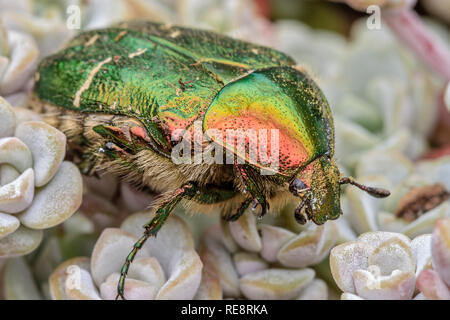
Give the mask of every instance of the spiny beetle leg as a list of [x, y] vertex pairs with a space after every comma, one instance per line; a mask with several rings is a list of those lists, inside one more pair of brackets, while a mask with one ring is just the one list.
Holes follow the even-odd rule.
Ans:
[[259, 216], [260, 219], [266, 214], [268, 209], [269, 209], [269, 205], [265, 198], [265, 196], [262, 201], [258, 200], [258, 202], [261, 206], [261, 212]]
[[306, 197], [305, 199], [303, 199], [299, 206], [296, 209], [294, 213], [294, 216], [297, 222], [300, 224], [304, 225], [307, 221], [307, 220], [304, 214], [302, 214], [302, 210], [305, 206], [308, 200]]
[[156, 236], [157, 233], [161, 228], [175, 206], [180, 202], [182, 198], [186, 198], [191, 199], [195, 196], [198, 189], [195, 183], [189, 182], [179, 188], [165, 201], [159, 205], [152, 220], [145, 225], [144, 226], [145, 230], [142, 236], [134, 245], [132, 250], [127, 257], [122, 267], [120, 278], [118, 284], [116, 300], [120, 297], [125, 301], [124, 295], [125, 281], [130, 266], [139, 250], [140, 250], [149, 237]]
[[252, 177], [250, 171], [246, 169], [244, 165], [236, 164], [235, 165], [238, 173], [242, 180], [246, 190], [251, 194], [253, 198], [256, 202], [256, 206], [252, 207], [253, 211], [259, 203], [261, 206], [261, 213], [259, 217], [262, 218], [266, 214], [268, 209], [269, 209], [269, 205], [263, 192], [256, 182]]
[[253, 200], [251, 199], [253, 198], [246, 198], [248, 199], [244, 200], [238, 209], [237, 212], [229, 216], [224, 217], [225, 221], [229, 222], [238, 220], [243, 214]]

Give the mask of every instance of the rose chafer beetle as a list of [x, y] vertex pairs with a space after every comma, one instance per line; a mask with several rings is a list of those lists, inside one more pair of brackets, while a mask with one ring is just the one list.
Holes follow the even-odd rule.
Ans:
[[[151, 221], [144, 226], [144, 233], [125, 260], [118, 286], [118, 296], [123, 298], [125, 278], [129, 267], [138, 251], [149, 237], [155, 235], [176, 205], [183, 199], [189, 200], [189, 209], [196, 211], [220, 211], [226, 220], [237, 220], [249, 206], [260, 207], [260, 216], [298, 197], [300, 202], [294, 213], [298, 222], [303, 224], [309, 219], [318, 224], [340, 217], [340, 184], [352, 184], [376, 197], [386, 197], [390, 193], [383, 189], [362, 186], [350, 178], [342, 177], [334, 160], [334, 131], [332, 115], [326, 99], [317, 85], [289, 56], [272, 49], [233, 39], [212, 32], [141, 21], [120, 23], [109, 28], [81, 33], [63, 50], [43, 60], [36, 75], [36, 84], [31, 106], [45, 115], [49, 123], [61, 129], [67, 136], [72, 153], [79, 159], [79, 168], [86, 174], [109, 172], [162, 195], [154, 205], [155, 213]], [[250, 149], [254, 147], [248, 138], [244, 138], [244, 152], [228, 140], [211, 137], [199, 147], [204, 150], [211, 145], [220, 146], [235, 155], [231, 163], [173, 163], [173, 151], [183, 137], [174, 133], [184, 130], [190, 135], [195, 135], [194, 127], [200, 120], [202, 133], [208, 133], [211, 128], [224, 135], [227, 130], [265, 129], [277, 131], [278, 166], [274, 170], [265, 159], [249, 160]], [[265, 169], [271, 174], [260, 174]], [[271, 138], [269, 145], [275, 143]]]

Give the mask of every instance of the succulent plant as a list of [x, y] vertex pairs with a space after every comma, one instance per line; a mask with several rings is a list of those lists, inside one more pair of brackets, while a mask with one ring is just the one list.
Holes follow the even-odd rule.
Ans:
[[344, 243], [333, 248], [330, 254], [330, 265], [333, 276], [340, 289], [344, 292], [340, 299], [356, 299], [360, 298], [374, 300], [405, 300], [413, 298], [415, 291], [416, 275], [429, 266], [431, 261], [431, 238], [429, 234], [417, 237], [412, 240], [402, 234], [376, 231], [363, 233], [354, 241]]
[[24, 33], [13, 30], [7, 30], [0, 19], [0, 96], [12, 95], [11, 99], [18, 103], [24, 101], [24, 95], [23, 91], [30, 89], [32, 82], [32, 76], [38, 62], [39, 52], [35, 40], [30, 36]]
[[128, 215], [145, 210], [152, 203], [155, 198], [155, 194], [147, 191], [138, 190], [129, 184], [124, 182], [119, 182], [117, 177], [110, 175], [104, 175], [100, 177], [94, 176], [84, 176], [83, 179], [84, 184], [83, 201], [78, 213], [92, 223], [92, 228], [99, 232], [106, 228], [113, 227], [118, 227], [121, 223]]
[[450, 157], [442, 157], [437, 159], [421, 161], [415, 164], [400, 154], [395, 152], [388, 153], [381, 151], [374, 150], [362, 156], [356, 170], [358, 178], [365, 183], [371, 183], [389, 188], [393, 194], [388, 199], [375, 202], [356, 190], [348, 189], [343, 199], [346, 206], [344, 219], [347, 219], [357, 233], [379, 230], [400, 232], [410, 237], [414, 237], [422, 234], [431, 232], [435, 221], [442, 217], [450, 216], [450, 203], [448, 202], [450, 186], [447, 178], [450, 171]]
[[258, 224], [257, 219], [251, 211], [247, 211], [237, 222], [226, 222], [210, 227], [201, 238], [198, 250], [204, 264], [204, 271], [212, 281], [216, 281], [209, 291], [203, 289], [203, 297], [208, 299], [231, 298], [264, 299], [328, 299], [328, 285], [322, 280], [315, 277], [315, 271], [311, 267], [318, 264], [327, 257], [338, 237], [337, 227], [333, 221], [328, 222], [322, 226], [310, 225], [298, 234], [282, 227], [263, 223]]
[[24, 110], [11, 108], [5, 100], [0, 97], [0, 226], [0, 257], [9, 257], [27, 254], [35, 249], [42, 240], [43, 230], [50, 228], [61, 223], [70, 217], [80, 206], [82, 197], [82, 179], [78, 168], [70, 162], [63, 161], [65, 155], [66, 139], [63, 133], [43, 122], [33, 120], [37, 116]]
[[403, 234], [377, 231], [364, 233], [355, 240], [338, 245], [331, 250], [330, 259], [331, 272], [338, 286], [343, 292], [340, 298], [344, 300], [361, 299], [400, 299], [405, 300], [414, 298], [419, 300], [428, 299], [450, 300], [450, 243], [448, 239], [450, 232], [450, 217], [437, 220], [432, 234], [425, 234], [415, 237], [412, 241]]
[[[205, 28], [211, 28], [223, 32], [231, 32], [241, 37], [252, 38], [261, 34], [263, 30], [268, 28], [268, 22], [258, 15], [254, 2], [250, 0], [231, 1], [203, 0], [177, 0], [173, 1], [155, 0], [117, 0], [112, 2], [105, 0], [66, 0], [54, 2], [35, 0], [19, 0], [12, 3], [5, 1], [0, 2], [0, 17], [8, 28], [30, 34], [36, 39], [42, 55], [47, 55], [57, 50], [71, 37], [79, 30], [75, 28], [68, 28], [67, 9], [70, 5], [80, 9], [80, 29], [90, 29], [102, 27], [124, 20], [144, 18], [169, 23], [174, 23]], [[248, 23], [249, 19], [253, 23]]]
[[150, 202], [148, 194], [133, 189], [127, 184], [119, 184], [116, 177], [109, 176], [98, 177], [84, 177], [83, 199], [81, 207], [68, 219], [63, 222], [58, 228], [47, 229], [44, 233], [42, 241], [38, 248], [30, 254], [22, 257], [2, 259], [5, 263], [0, 282], [4, 284], [3, 297], [7, 299], [52, 299], [48, 279], [55, 269], [65, 261], [82, 256], [90, 256], [96, 242], [101, 232], [107, 228], [116, 228], [132, 212], [146, 208]]
[[[125, 287], [125, 299], [193, 299], [199, 287], [202, 277], [202, 263], [194, 248], [194, 242], [189, 229], [184, 221], [180, 217], [172, 216], [156, 238], [151, 238], [137, 256], [130, 269]], [[141, 228], [151, 217], [149, 211], [130, 215], [122, 224], [120, 228], [108, 228], [103, 231], [96, 243], [90, 258], [86, 257], [74, 258], [64, 262], [54, 271], [49, 280], [51, 297], [57, 300], [69, 299], [82, 300], [115, 299], [117, 292], [117, 283], [123, 262], [133, 245], [141, 234]]]
[[427, 262], [430, 267], [422, 270], [418, 275], [417, 282], [417, 286], [420, 291], [423, 298], [433, 300], [450, 300], [450, 229], [450, 218], [442, 218], [435, 223], [435, 227], [431, 236], [431, 263]]

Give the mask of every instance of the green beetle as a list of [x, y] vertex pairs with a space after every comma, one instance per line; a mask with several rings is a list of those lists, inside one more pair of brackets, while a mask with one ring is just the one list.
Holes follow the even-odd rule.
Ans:
[[[106, 29], [84, 32], [69, 43], [66, 49], [43, 60], [36, 75], [36, 83], [32, 106], [47, 116], [48, 122], [65, 132], [72, 152], [80, 159], [79, 165], [83, 173], [110, 172], [136, 184], [162, 194], [155, 206], [155, 217], [145, 226], [145, 232], [126, 259], [118, 287], [118, 295], [123, 298], [124, 282], [130, 263], [148, 238], [156, 234], [175, 206], [183, 199], [188, 199], [195, 211], [219, 210], [226, 220], [237, 220], [249, 206], [260, 207], [260, 216], [297, 197], [302, 200], [294, 213], [298, 223], [305, 223], [309, 218], [318, 224], [340, 217], [340, 184], [351, 183], [377, 197], [389, 196], [389, 191], [360, 185], [351, 178], [342, 177], [334, 161], [334, 131], [332, 115], [325, 97], [314, 81], [288, 56], [275, 50], [241, 41], [211, 32], [148, 22], [139, 21], [121, 23]], [[179, 161], [181, 147], [188, 147], [188, 161]], [[202, 161], [206, 151], [216, 161]], [[226, 161], [220, 162], [221, 149], [226, 151]]]

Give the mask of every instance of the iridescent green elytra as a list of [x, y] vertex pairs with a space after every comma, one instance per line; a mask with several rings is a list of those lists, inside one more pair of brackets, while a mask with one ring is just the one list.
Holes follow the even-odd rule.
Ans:
[[[226, 84], [253, 69], [284, 65], [293, 65], [294, 61], [285, 55], [276, 51], [223, 37], [219, 37], [212, 33], [151, 23], [129, 22], [111, 28], [83, 33], [72, 41], [66, 49], [43, 61], [39, 69], [40, 79], [36, 86], [36, 92], [40, 99], [56, 105], [82, 112], [108, 112], [135, 117], [142, 121], [159, 151], [169, 155], [171, 147], [160, 125], [156, 124], [152, 118], [156, 117], [170, 130], [187, 127], [200, 117], [206, 110], [216, 95]], [[83, 87], [91, 74], [95, 74], [88, 86]]]
[[[388, 196], [388, 191], [358, 185], [352, 178], [342, 178], [334, 161], [334, 128], [330, 109], [324, 95], [314, 81], [286, 55], [275, 50], [241, 41], [211, 32], [147, 22], [127, 22], [105, 29], [82, 33], [68, 44], [67, 48], [44, 60], [39, 67], [35, 91], [35, 102], [41, 109], [53, 113], [50, 122], [64, 131], [75, 154], [81, 159], [80, 166], [84, 172], [90, 174], [100, 170], [115, 173], [139, 185], [146, 186], [164, 195], [155, 206], [155, 216], [145, 227], [146, 231], [127, 258], [123, 268], [118, 290], [119, 295], [123, 298], [125, 278], [130, 264], [147, 239], [158, 231], [176, 204], [184, 198], [199, 204], [198, 210], [209, 210], [213, 204], [228, 220], [236, 220], [252, 204], [261, 206], [261, 214], [283, 202], [287, 195], [303, 199], [294, 214], [300, 224], [311, 218], [317, 224], [340, 217], [340, 184], [351, 183], [376, 196]], [[207, 163], [173, 164], [172, 152], [182, 139], [178, 129], [185, 129], [191, 137], [195, 135], [195, 124], [198, 120], [209, 141], [200, 147], [204, 150], [213, 143], [232, 151], [236, 161], [228, 164]], [[279, 140], [268, 140], [267, 149], [277, 148], [279, 164], [274, 170], [263, 156], [253, 163], [249, 156], [251, 148], [256, 147], [249, 139], [245, 140], [246, 149], [240, 150], [234, 144], [210, 135], [210, 128], [224, 134], [230, 130], [249, 130], [276, 130]], [[261, 169], [271, 171], [271, 175], [261, 175]]]

